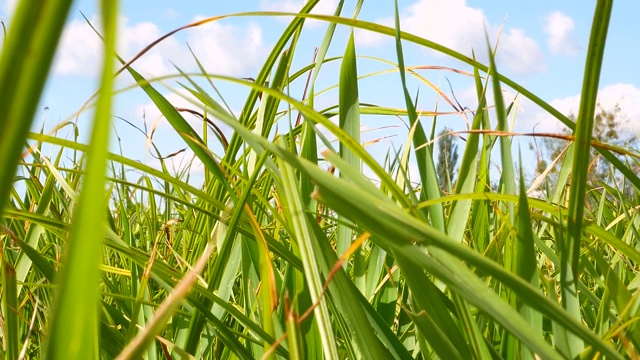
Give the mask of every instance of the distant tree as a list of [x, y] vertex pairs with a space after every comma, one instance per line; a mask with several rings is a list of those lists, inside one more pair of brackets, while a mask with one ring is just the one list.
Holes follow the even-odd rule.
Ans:
[[450, 129], [446, 128], [439, 133], [439, 138], [437, 142], [439, 152], [438, 157], [437, 168], [436, 168], [441, 191], [446, 192], [450, 191], [455, 178], [455, 168], [458, 158], [458, 145], [455, 143], [456, 137], [449, 134]]
[[[621, 128], [622, 125], [626, 119], [626, 115], [622, 113], [620, 106], [617, 103], [612, 109], [606, 109], [598, 103], [596, 113], [594, 120], [593, 135], [593, 139], [608, 144], [618, 146], [633, 146], [637, 144], [637, 139], [632, 135], [625, 135]], [[617, 179], [611, 179], [610, 167], [610, 163], [600, 155], [596, 149], [592, 147], [589, 166], [588, 181], [593, 187], [603, 183], [611, 183]], [[543, 138], [541, 142], [540, 157], [537, 164], [537, 173], [542, 173], [562, 152], [568, 144], [567, 140], [552, 138]], [[559, 170], [563, 162], [559, 161], [554, 164], [550, 172], [551, 179], [555, 176]], [[571, 132], [565, 128], [560, 135], [571, 135]], [[569, 114], [569, 118], [575, 122], [577, 117], [573, 114]]]

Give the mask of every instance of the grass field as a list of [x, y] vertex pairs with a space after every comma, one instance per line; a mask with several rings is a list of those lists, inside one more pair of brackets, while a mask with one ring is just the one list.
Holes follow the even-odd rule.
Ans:
[[[101, 86], [92, 104], [95, 110], [89, 143], [30, 131], [71, 0], [57, 0], [34, 6], [22, 0], [8, 30], [0, 62], [0, 182], [2, 258], [2, 358], [92, 359], [238, 358], [347, 359], [488, 359], [637, 358], [640, 339], [638, 287], [639, 239], [637, 151], [591, 141], [598, 85], [612, 2], [600, 0], [596, 4], [576, 123], [515, 82], [501, 75], [492, 59], [486, 65], [425, 39], [401, 31], [399, 24], [389, 27], [354, 19], [337, 9], [334, 17], [309, 14], [318, 1], [309, 1], [283, 32], [254, 81], [211, 74], [179, 74], [179, 84], [205, 108], [208, 117], [235, 130], [229, 140], [214, 136], [207, 123], [196, 129], [158, 92], [155, 80], [142, 78], [134, 61], [124, 65], [115, 54], [118, 1], [101, 1], [105, 53]], [[479, 104], [461, 149], [459, 171], [451, 192], [439, 189], [431, 130], [423, 127], [407, 82], [402, 45], [409, 43], [432, 49], [472, 66]], [[155, 169], [108, 150], [115, 73], [120, 69], [120, 76], [132, 76], [205, 168], [204, 186], [197, 188], [162, 165]], [[316, 80], [338, 25], [362, 29], [395, 38], [397, 77], [406, 101], [403, 110], [359, 104], [357, 53], [353, 37], [347, 42], [335, 82], [339, 87], [338, 103], [324, 111], [314, 106]], [[501, 87], [509, 87], [540, 106], [572, 130], [556, 180], [541, 179], [542, 196], [529, 198], [506, 120], [513, 107], [502, 98]], [[361, 113], [403, 117], [412, 126], [405, 147], [380, 159], [371, 155], [360, 141]], [[290, 68], [300, 34], [308, 17], [330, 24], [315, 61], [302, 69]], [[239, 116], [233, 116], [214, 89], [217, 82], [235, 83], [251, 89]], [[618, 183], [592, 184], [586, 180], [592, 146], [616, 171]], [[293, 80], [309, 76], [307, 94], [288, 95], [287, 87]], [[55, 149], [56, 156], [44, 156], [43, 147]], [[375, 182], [363, 175], [363, 167], [375, 175]], [[266, 12], [230, 16], [274, 16]], [[220, 18], [210, 18], [186, 27], [194, 27]], [[409, 163], [417, 165], [417, 174], [409, 173]], [[337, 109], [338, 121], [328, 119]], [[499, 175], [490, 168], [500, 163]]]

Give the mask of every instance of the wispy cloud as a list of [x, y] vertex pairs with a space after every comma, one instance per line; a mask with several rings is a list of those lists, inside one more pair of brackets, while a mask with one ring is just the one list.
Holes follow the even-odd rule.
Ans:
[[[102, 41], [90, 26], [84, 20], [76, 19], [69, 22], [65, 27], [57, 53], [53, 71], [59, 75], [96, 75], [99, 70], [102, 53]], [[143, 22], [130, 24], [128, 19], [121, 17], [119, 21], [118, 52], [124, 59], [131, 57], [150, 43], [162, 35], [160, 28], [152, 22]], [[165, 60], [170, 58], [165, 56], [175, 51], [178, 46], [177, 42], [170, 38], [165, 41], [145, 55], [136, 63], [136, 68], [146, 74], [162, 74], [167, 72], [169, 68]], [[100, 29], [100, 23], [94, 15], [90, 20], [95, 28]]]

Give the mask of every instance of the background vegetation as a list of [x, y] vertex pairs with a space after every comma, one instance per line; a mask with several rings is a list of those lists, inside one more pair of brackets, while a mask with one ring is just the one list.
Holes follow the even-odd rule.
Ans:
[[[197, 99], [207, 121], [197, 130], [156, 89], [154, 79], [143, 79], [132, 61], [121, 67], [157, 106], [177, 134], [206, 167], [205, 186], [196, 189], [183, 177], [171, 175], [164, 164], [158, 170], [109, 151], [110, 104], [113, 98], [117, 1], [102, 0], [102, 29], [105, 51], [101, 88], [91, 104], [96, 109], [89, 143], [29, 131], [71, 0], [57, 0], [34, 5], [21, 0], [9, 29], [0, 62], [0, 186], [2, 257], [2, 358], [80, 359], [237, 358], [489, 359], [636, 358], [640, 342], [637, 265], [639, 261], [637, 153], [608, 138], [593, 141], [594, 126], [598, 128], [596, 95], [612, 0], [597, 1], [584, 75], [580, 109], [574, 121], [498, 72], [492, 57], [487, 65], [401, 30], [397, 14], [394, 28], [358, 20], [359, 0], [354, 17], [342, 15], [342, 0], [334, 16], [309, 15], [318, 1], [309, 1], [284, 31], [254, 81], [209, 74], [196, 57], [201, 74], [180, 73], [179, 84]], [[421, 121], [430, 118], [418, 111], [405, 81], [416, 72], [405, 70], [402, 43], [412, 43], [444, 53], [473, 68], [478, 101], [455, 176], [451, 167], [456, 157], [434, 158], [434, 136]], [[316, 77], [325, 62], [336, 26], [348, 26], [395, 37], [397, 80], [403, 87], [406, 105], [402, 110], [359, 104], [356, 44], [352, 36], [345, 47], [338, 75], [339, 102], [326, 110], [314, 107]], [[540, 198], [528, 196], [506, 119], [513, 106], [502, 99], [501, 86], [508, 86], [539, 105], [571, 130], [560, 137], [565, 150], [545, 166], [536, 182], [545, 189]], [[412, 128], [405, 147], [381, 159], [373, 158], [360, 143], [360, 114], [405, 117]], [[290, 66], [307, 18], [324, 20], [330, 25], [314, 62], [298, 70]], [[238, 83], [252, 89], [239, 116], [234, 118], [214, 85], [218, 82]], [[615, 181], [588, 180], [590, 157], [597, 152], [616, 172]], [[289, 96], [286, 86], [309, 73], [307, 95]], [[207, 129], [220, 121], [235, 129], [229, 141]], [[43, 156], [42, 146], [55, 146], [57, 157]], [[184, 26], [188, 28], [222, 19], [217, 17]], [[489, 170], [494, 161], [502, 165], [498, 176]], [[377, 176], [374, 182], [362, 174], [365, 168]], [[228, 16], [271, 16], [275, 14], [253, 13]], [[330, 143], [320, 127], [339, 140]], [[487, 108], [487, 98], [494, 98], [495, 109]], [[408, 171], [410, 163], [417, 164], [417, 175]], [[338, 110], [338, 122], [328, 120]]]

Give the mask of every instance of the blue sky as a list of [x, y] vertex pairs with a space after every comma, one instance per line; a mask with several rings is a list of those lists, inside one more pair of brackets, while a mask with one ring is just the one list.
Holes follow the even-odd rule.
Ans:
[[[499, 70], [566, 113], [574, 112], [578, 105], [582, 74], [595, 1], [538, 2], [459, 0], [399, 0], [403, 29], [468, 54], [474, 49], [482, 61], [486, 61], [485, 28], [494, 42], [502, 28], [497, 57]], [[187, 71], [197, 71], [196, 64], [188, 51], [188, 43], [209, 72], [240, 77], [254, 76], [286, 23], [286, 18], [243, 17], [223, 20], [198, 28], [187, 30], [165, 41], [138, 61], [134, 68], [150, 77], [176, 73], [172, 63]], [[81, 17], [80, 11], [93, 21], [98, 19], [96, 1], [75, 1], [42, 103], [38, 117], [44, 119], [46, 129], [70, 117], [96, 89], [96, 76], [100, 70], [100, 41]], [[166, 32], [203, 17], [259, 10], [296, 11], [305, 1], [287, 0], [265, 0], [224, 2], [137, 0], [121, 2], [120, 52], [127, 59]], [[600, 101], [607, 108], [619, 103], [629, 121], [623, 124], [632, 133], [640, 134], [640, 73], [634, 69], [640, 48], [640, 23], [637, 19], [640, 3], [633, 1], [617, 1], [614, 7], [602, 74]], [[389, 106], [403, 106], [397, 72], [361, 81], [361, 101]], [[140, 90], [129, 90], [118, 96], [114, 114], [140, 126], [146, 121], [148, 127], [158, 118], [158, 113]], [[372, 147], [372, 151], [381, 153], [391, 146], [402, 146], [406, 132], [398, 119], [377, 118], [363, 119], [364, 140], [396, 135]], [[431, 70], [419, 73], [433, 83], [441, 85], [444, 92], [452, 95], [446, 80], [451, 81], [453, 92], [462, 105], [472, 108], [476, 105], [471, 79], [451, 73]], [[558, 131], [559, 125], [530, 102], [521, 100], [514, 125], [516, 131]], [[356, 49], [359, 56], [373, 56], [396, 62], [393, 40], [357, 30]], [[314, 47], [320, 44], [327, 25], [315, 22], [307, 24], [296, 54], [293, 71], [310, 63]], [[406, 44], [406, 65], [443, 65], [470, 72], [470, 67], [435, 53]], [[145, 153], [145, 139], [122, 121], [114, 120], [127, 155], [153, 164], [154, 160]], [[365, 1], [360, 19], [392, 25], [393, 0]], [[165, 155], [184, 147], [160, 118], [156, 139]], [[409, 83], [412, 93], [420, 92], [420, 109], [432, 110], [437, 97], [425, 84], [414, 81]], [[241, 108], [247, 89], [220, 84], [224, 97], [235, 111]], [[317, 89], [338, 83], [338, 62], [324, 67]], [[340, 28], [328, 55], [341, 56], [350, 29]], [[193, 106], [169, 90], [179, 88], [174, 81], [168, 80], [160, 88], [176, 106]], [[464, 129], [467, 125], [461, 116], [441, 117], [439, 126], [446, 125], [455, 129]], [[378, 62], [360, 59], [359, 74], [390, 68]], [[9, 24], [15, 0], [0, 0], [0, 16]], [[337, 93], [335, 89], [318, 99], [318, 107], [336, 103]], [[338, 0], [321, 0], [317, 10], [322, 13], [332, 13]], [[79, 118], [79, 125], [88, 130], [92, 114], [86, 113]], [[346, 1], [345, 16], [350, 16], [356, 1]], [[117, 82], [121, 88], [132, 82], [124, 73]], [[292, 95], [299, 98], [302, 84], [292, 84]], [[442, 100], [438, 105], [440, 111], [451, 111]], [[189, 157], [187, 152], [174, 160], [178, 162]], [[507, 98], [516, 95], [507, 89]]]

